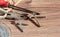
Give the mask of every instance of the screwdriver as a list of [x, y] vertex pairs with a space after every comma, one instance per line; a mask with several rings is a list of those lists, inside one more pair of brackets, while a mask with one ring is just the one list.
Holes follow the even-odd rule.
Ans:
[[16, 6], [15, 6], [11, 4], [7, 1], [3, 0], [0, 0], [0, 7], [5, 7], [12, 8], [12, 9], [21, 11], [32, 14], [35, 13], [36, 15], [40, 15], [40, 13], [33, 11], [32, 11], [28, 9]]
[[32, 11], [28, 9], [16, 6], [9, 4], [8, 7], [13, 9], [16, 10], [22, 11], [28, 13], [38, 15], [40, 15], [40, 13], [33, 11]]

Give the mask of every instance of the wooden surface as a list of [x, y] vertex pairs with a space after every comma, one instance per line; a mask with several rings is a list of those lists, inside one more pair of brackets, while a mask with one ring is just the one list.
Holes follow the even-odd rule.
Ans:
[[[28, 9], [34, 10], [33, 11], [37, 11], [37, 12], [40, 12], [41, 14], [40, 16], [46, 16], [46, 18], [40, 18], [40, 19], [38, 19], [40, 23], [41, 27], [39, 28], [34, 25], [31, 22], [25, 20], [22, 20], [22, 22], [29, 24], [28, 26], [22, 26], [23, 29], [24, 31], [23, 33], [21, 32], [14, 25], [10, 24], [10, 22], [8, 20], [5, 20], [6, 22], [3, 23], [6, 23], [6, 25], [8, 25], [10, 27], [11, 30], [11, 34], [12, 36], [11, 37], [60, 37], [60, 4], [59, 5], [60, 1], [59, 0], [54, 0], [49, 2], [49, 3], [48, 0], [47, 0], [47, 2], [43, 2], [44, 0], [42, 1], [42, 3], [40, 2], [40, 0], [36, 2], [33, 1], [33, 2], [30, 4], [30, 6], [28, 7]], [[23, 6], [19, 4], [20, 6]], [[57, 3], [56, 5], [55, 3]], [[54, 1], [56, 1], [54, 2]], [[52, 3], [51, 3], [52, 2]], [[40, 4], [40, 5], [39, 4]], [[8, 23], [7, 23], [8, 22]]]

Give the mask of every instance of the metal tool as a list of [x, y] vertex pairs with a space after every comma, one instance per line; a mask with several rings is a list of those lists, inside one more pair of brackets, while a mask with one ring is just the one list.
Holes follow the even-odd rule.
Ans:
[[13, 9], [21, 11], [32, 14], [35, 13], [35, 15], [40, 15], [40, 13], [33, 11], [32, 11], [28, 9], [16, 6], [9, 4], [8, 7]]
[[28, 20], [30, 21], [38, 27], [41, 27], [29, 17], [28, 18], [28, 14], [19, 14], [14, 12], [10, 12], [9, 14], [8, 12], [9, 16], [8, 14], [6, 18], [7, 18], [11, 19], [9, 18], [13, 19], [13, 18], [17, 20], [23, 19]]
[[22, 23], [18, 20], [14, 21], [11, 21], [11, 25], [12, 23], [19, 31], [23, 32], [22, 25]]
[[[16, 6], [16, 4], [14, 5], [10, 4], [10, 3], [3, 0], [1, 0], [0, 3], [0, 9], [4, 14], [3, 13], [1, 17], [0, 15], [1, 20], [3, 18], [14, 20], [12, 23], [14, 23], [15, 26], [22, 32], [23, 32], [22, 26], [21, 25], [22, 25], [21, 21], [18, 20], [21, 20], [21, 18], [25, 20], [28, 20], [32, 22], [35, 26], [40, 27], [40, 25], [35, 15], [40, 15], [40, 13], [34, 11], [24, 8]], [[20, 14], [11, 10], [7, 10], [3, 9], [5, 7], [12, 8], [12, 9], [20, 11], [27, 12], [24, 14]], [[32, 14], [33, 15], [35, 20], [36, 20], [36, 22], [33, 20], [27, 15]], [[1, 3], [1, 1], [2, 1], [2, 2]], [[30, 14], [27, 14], [28, 13]], [[16, 21], [17, 21], [17, 22], [16, 23]], [[20, 28], [19, 26], [20, 25]]]

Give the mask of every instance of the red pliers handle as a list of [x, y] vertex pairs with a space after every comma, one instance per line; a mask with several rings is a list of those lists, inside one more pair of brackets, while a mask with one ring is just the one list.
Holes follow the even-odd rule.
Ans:
[[39, 15], [41, 14], [34, 11], [32, 11], [30, 10], [25, 8], [19, 7], [12, 5], [8, 2], [4, 0], [0, 0], [0, 7], [5, 7], [12, 8], [12, 9], [21, 11], [26, 12], [32, 14]]
[[0, 0], [0, 7], [8, 7], [9, 2], [8, 2], [4, 0]]

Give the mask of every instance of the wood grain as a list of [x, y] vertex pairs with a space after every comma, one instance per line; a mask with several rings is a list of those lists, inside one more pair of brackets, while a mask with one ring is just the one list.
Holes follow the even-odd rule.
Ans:
[[[10, 37], [60, 37], [60, 0], [35, 0], [37, 1], [33, 0], [32, 1], [31, 5], [30, 3], [28, 7], [27, 5], [28, 9], [30, 9], [34, 11], [40, 12], [42, 14], [39, 16], [46, 16], [46, 18], [40, 19], [38, 19], [40, 23], [41, 27], [39, 28], [38, 28], [30, 22], [25, 20], [22, 20], [23, 23], [27, 23], [29, 25], [27, 26], [22, 26], [24, 31], [22, 34], [14, 25], [10, 24], [9, 20], [4, 20], [6, 21], [5, 24], [9, 26], [11, 30], [12, 35], [11, 33], [12, 36]], [[18, 6], [21, 6], [22, 7], [22, 6], [22, 5], [19, 4]], [[23, 6], [24, 8], [25, 7], [27, 6]], [[7, 24], [7, 22], [8, 22], [8, 23]]]

